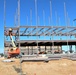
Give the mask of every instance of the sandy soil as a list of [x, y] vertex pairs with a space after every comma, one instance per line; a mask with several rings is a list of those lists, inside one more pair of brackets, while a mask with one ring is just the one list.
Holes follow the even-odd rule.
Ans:
[[[76, 75], [76, 61], [66, 60], [68, 59], [63, 59], [61, 60], [56, 60], [47, 62], [49, 63], [39, 62], [23, 62], [22, 65], [22, 69], [23, 73], [26, 73], [26, 75]], [[19, 60], [17, 59], [11, 59], [15, 61], [15, 62], [6, 63], [1, 61], [5, 59], [1, 58], [0, 59], [0, 75], [19, 75], [19, 73], [15, 70], [13, 66], [15, 66], [15, 68], [19, 68], [20, 67]]]
[[[9, 63], [2, 62], [3, 59], [4, 61], [4, 58], [0, 58], [0, 75], [19, 75], [17, 73], [12, 66], [13, 66], [14, 63], [13, 62]], [[16, 64], [16, 63], [15, 62], [15, 64]]]

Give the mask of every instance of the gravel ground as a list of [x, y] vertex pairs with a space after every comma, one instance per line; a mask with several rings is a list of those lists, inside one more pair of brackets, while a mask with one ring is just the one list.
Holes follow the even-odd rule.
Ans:
[[[76, 61], [73, 61], [65, 59], [60, 59], [62, 60], [57, 60], [49, 61], [48, 63], [42, 62], [23, 62], [22, 65], [22, 69], [23, 73], [26, 73], [26, 75], [76, 75]], [[14, 62], [3, 62], [1, 61], [5, 59], [4, 58], [0, 58], [0, 75], [19, 75], [20, 70], [19, 66], [20, 68], [19, 59], [10, 59], [16, 61]]]

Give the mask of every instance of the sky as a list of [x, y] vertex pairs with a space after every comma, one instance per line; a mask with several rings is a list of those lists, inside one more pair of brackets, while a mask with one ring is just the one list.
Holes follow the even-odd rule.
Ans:
[[[49, 26], [53, 25], [53, 26], [57, 25], [64, 26], [66, 25], [65, 21], [64, 12], [64, 1], [66, 6], [66, 11], [68, 15], [69, 21], [69, 25], [72, 26], [76, 26], [76, 22], [73, 23], [73, 21], [76, 17], [76, 0], [42, 0], [37, 0], [37, 14], [39, 18], [39, 22], [37, 23], [41, 26], [44, 25], [43, 14], [43, 9], [45, 13], [45, 25]], [[28, 27], [31, 23], [30, 22], [30, 9], [32, 12], [32, 25], [36, 26], [34, 25], [36, 25], [36, 21], [35, 8], [35, 0], [20, 0], [20, 25], [28, 25]], [[18, 13], [16, 13], [18, 6], [18, 0], [5, 0], [6, 4], [6, 26], [15, 26], [16, 23], [17, 26], [17, 22], [15, 23], [15, 15]], [[0, 52], [3, 52], [4, 50], [4, 0], [0, 0]], [[52, 8], [52, 23], [50, 23], [49, 18], [51, 13], [50, 12], [50, 1], [51, 1], [52, 5], [51, 4]], [[58, 23], [56, 19], [56, 18], [58, 18]]]

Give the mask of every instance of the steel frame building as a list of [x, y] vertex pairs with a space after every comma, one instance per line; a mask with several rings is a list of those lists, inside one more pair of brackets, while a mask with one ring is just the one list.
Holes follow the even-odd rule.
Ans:
[[[75, 45], [75, 51], [76, 49], [76, 39], [75, 41], [76, 35], [76, 27], [72, 26], [53, 26], [55, 25], [49, 26], [45, 26], [47, 25], [42, 26], [38, 25], [38, 19], [37, 15], [38, 17], [37, 10], [37, 0], [35, 0], [35, 8], [36, 24], [34, 27], [31, 23], [31, 26], [23, 25], [25, 26], [20, 26], [20, 0], [18, 0], [18, 15], [17, 13], [18, 19], [18, 26], [16, 27], [7, 27], [6, 24], [5, 15], [6, 17], [5, 10], [5, 3], [4, 6], [4, 46], [5, 48], [4, 53], [8, 52], [8, 48], [11, 46], [11, 42], [9, 38], [9, 33], [8, 35], [9, 28], [12, 28], [13, 30], [13, 36], [17, 47], [18, 46], [20, 48], [21, 52], [25, 52], [25, 49], [25, 48], [23, 48], [24, 51], [22, 51], [21, 47], [28, 47], [26, 49], [27, 51], [28, 49], [28, 55], [29, 53], [29, 46], [31, 46], [32, 52], [33, 55], [33, 48], [36, 47], [35, 51], [36, 49], [36, 51], [40, 51], [40, 47], [39, 49], [40, 46], [44, 46], [44, 51], [45, 51], [47, 50], [46, 46], [49, 46], [50, 48], [49, 50], [51, 50], [53, 54], [53, 52], [55, 48], [53, 47], [57, 46], [59, 50], [59, 46], [62, 51], [62, 46], [65, 45], [67, 45], [67, 49], [68, 51], [68, 47], [69, 45], [69, 49], [72, 50], [72, 45]], [[50, 2], [50, 9], [51, 13], [50, 11], [51, 15], [50, 16], [52, 22], [52, 9], [51, 0]], [[67, 39], [63, 39], [63, 37], [64, 35], [66, 38]], [[73, 38], [74, 39], [69, 38], [67, 38], [72, 36]], [[43, 13], [43, 16], [46, 16], [45, 15], [44, 11]], [[30, 38], [28, 41], [28, 37], [31, 37], [33, 38]], [[66, 15], [65, 13], [65, 17], [66, 19]], [[44, 21], [45, 19], [45, 17], [44, 17]], [[20, 38], [24, 37], [23, 38], [23, 39]], [[27, 38], [27, 39], [25, 38], [26, 36]], [[49, 37], [49, 39], [46, 38]], [[64, 6], [65, 8], [65, 3]], [[57, 37], [58, 37], [60, 38], [56, 38]], [[58, 39], [61, 38], [62, 38], [62, 39]], [[32, 18], [31, 16], [30, 18]]]
[[[54, 50], [54, 46], [58, 46], [62, 47], [64, 45], [69, 46], [69, 50], [72, 50], [72, 45], [75, 45], [75, 51], [76, 49], [76, 42], [75, 38], [73, 39], [69, 38], [69, 39], [66, 37], [72, 37], [70, 36], [76, 37], [76, 27], [74, 27], [70, 26], [72, 27], [67, 26], [69, 27], [61, 26], [21, 26], [17, 27], [4, 27], [4, 32], [5, 38], [4, 42], [5, 50], [5, 52], [7, 48], [8, 49], [7, 47], [9, 47], [11, 43], [11, 41], [9, 39], [9, 33], [8, 35], [9, 28], [12, 28], [13, 30], [13, 37], [15, 37], [15, 39], [14, 39], [16, 43], [16, 44], [18, 47], [20, 43], [20, 47], [28, 47], [27, 50], [28, 48], [28, 52], [29, 50], [29, 46], [32, 47], [32, 51], [33, 49], [33, 47], [38, 46], [36, 48], [37, 52], [39, 50], [38, 47], [41, 46], [45, 46], [44, 51], [46, 51], [46, 46], [50, 46], [50, 49], [53, 50]], [[28, 39], [21, 40], [20, 36], [21, 37], [32, 37], [30, 36], [37, 38], [34, 40], [35, 39], [31, 40], [33, 39], [28, 40]], [[53, 39], [48, 39], [47, 41], [47, 38], [44, 39], [46, 40], [41, 40], [37, 37], [42, 37], [40, 36], [44, 37], [50, 37]], [[55, 38], [54, 37], [58, 36], [62, 38], [64, 35], [66, 38], [66, 40], [62, 39], [64, 40]]]

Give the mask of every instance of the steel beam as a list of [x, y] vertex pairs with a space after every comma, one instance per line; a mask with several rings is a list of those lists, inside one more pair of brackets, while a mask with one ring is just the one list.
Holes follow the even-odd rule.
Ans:
[[26, 28], [24, 32], [21, 34], [24, 35], [25, 34], [28, 28]]

